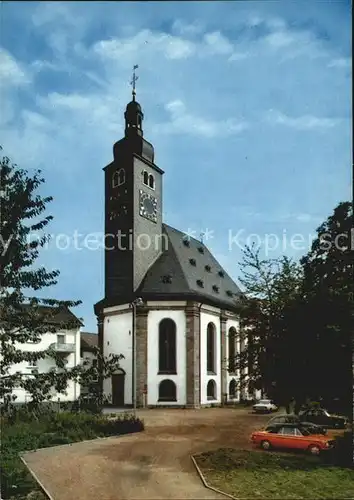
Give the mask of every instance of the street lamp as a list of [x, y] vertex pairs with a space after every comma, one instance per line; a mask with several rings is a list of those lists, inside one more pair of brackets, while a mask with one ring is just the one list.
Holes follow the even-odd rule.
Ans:
[[136, 340], [136, 307], [144, 305], [143, 298], [139, 297], [129, 303], [133, 310], [132, 323], [132, 379], [132, 393], [133, 411], [135, 417], [136, 409], [136, 385], [137, 387], [136, 380]]

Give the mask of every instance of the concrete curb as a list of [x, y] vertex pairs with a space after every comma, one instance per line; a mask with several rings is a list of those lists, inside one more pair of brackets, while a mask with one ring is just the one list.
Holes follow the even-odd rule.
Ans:
[[197, 463], [193, 455], [190, 456], [190, 457], [205, 487], [217, 493], [225, 496], [233, 500], [240, 500], [236, 497], [234, 497], [231, 495], [215, 488], [209, 485], [206, 480]]
[[19, 455], [19, 456], [21, 460], [32, 476], [36, 482], [43, 493], [47, 498], [49, 500], [54, 500], [47, 490], [41, 482], [34, 472], [29, 466], [21, 455]]

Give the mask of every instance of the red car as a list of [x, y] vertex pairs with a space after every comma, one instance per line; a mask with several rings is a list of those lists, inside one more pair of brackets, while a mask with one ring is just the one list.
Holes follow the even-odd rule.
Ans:
[[268, 427], [267, 431], [264, 430], [253, 432], [251, 436], [251, 441], [256, 445], [260, 445], [263, 449], [268, 450], [272, 448], [280, 448], [304, 450], [308, 451], [314, 455], [318, 455], [321, 451], [331, 449], [334, 445], [335, 441], [327, 436], [316, 434], [311, 434], [304, 428], [300, 425], [292, 424], [286, 424], [283, 426]]

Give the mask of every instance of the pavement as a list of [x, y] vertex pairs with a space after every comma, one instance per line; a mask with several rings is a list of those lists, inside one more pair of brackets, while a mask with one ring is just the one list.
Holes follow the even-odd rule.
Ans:
[[24, 460], [54, 500], [133, 500], [174, 499], [225, 499], [226, 497], [204, 487], [191, 459], [192, 454], [223, 447], [250, 448], [249, 435], [255, 429], [260, 427], [268, 420], [268, 416], [252, 415], [248, 409], [208, 408], [199, 410], [185, 409], [171, 410], [157, 409], [137, 411], [137, 415], [144, 420], [146, 431], [135, 434], [96, 440], [49, 448], [23, 454]]

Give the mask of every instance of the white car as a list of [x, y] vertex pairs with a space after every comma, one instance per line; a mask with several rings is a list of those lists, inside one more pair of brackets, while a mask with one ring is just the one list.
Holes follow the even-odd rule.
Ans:
[[278, 408], [271, 400], [267, 399], [262, 399], [257, 403], [253, 405], [253, 410], [256, 412], [269, 412], [276, 411], [279, 409]]

